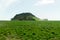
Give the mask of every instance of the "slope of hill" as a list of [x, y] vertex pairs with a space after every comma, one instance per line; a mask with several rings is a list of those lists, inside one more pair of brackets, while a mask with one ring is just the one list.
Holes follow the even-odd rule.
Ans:
[[40, 22], [34, 21], [4, 21], [0, 22], [0, 40], [60, 40], [60, 21], [38, 21]]
[[15, 20], [26, 21], [26, 20], [29, 21], [38, 21], [39, 19], [34, 15], [32, 13], [26, 12], [27, 13], [23, 13], [17, 14], [14, 16], [15, 17], [10, 20]]

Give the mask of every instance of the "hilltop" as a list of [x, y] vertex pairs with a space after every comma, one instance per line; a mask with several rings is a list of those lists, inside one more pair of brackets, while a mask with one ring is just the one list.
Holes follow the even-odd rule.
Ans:
[[34, 15], [31, 13], [28, 12], [24, 13], [17, 14], [10, 20], [17, 20], [24, 21], [22, 20], [27, 21], [39, 21], [39, 18], [38, 18]]

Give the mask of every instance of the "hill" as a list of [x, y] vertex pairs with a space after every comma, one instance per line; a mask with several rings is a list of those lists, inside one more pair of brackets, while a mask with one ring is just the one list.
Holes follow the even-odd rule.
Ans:
[[28, 12], [24, 13], [17, 14], [10, 20], [14, 20], [25, 21], [38, 21], [39, 19], [34, 15], [31, 13]]
[[0, 40], [60, 40], [60, 21], [38, 21], [40, 22], [36, 21], [1, 21], [0, 24]]

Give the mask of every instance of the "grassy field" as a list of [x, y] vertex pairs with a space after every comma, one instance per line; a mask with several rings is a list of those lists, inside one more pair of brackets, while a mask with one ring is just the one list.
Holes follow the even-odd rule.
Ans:
[[0, 40], [60, 40], [60, 21], [1, 21], [0, 24]]

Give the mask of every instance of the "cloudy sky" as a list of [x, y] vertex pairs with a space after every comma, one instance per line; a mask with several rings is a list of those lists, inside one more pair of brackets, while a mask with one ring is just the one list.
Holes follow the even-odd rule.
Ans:
[[45, 19], [54, 20], [60, 20], [60, 0], [0, 0], [0, 20], [9, 20], [13, 17], [15, 17], [13, 16], [19, 13], [25, 12], [29, 12], [33, 13], [33, 14], [41, 19]]

